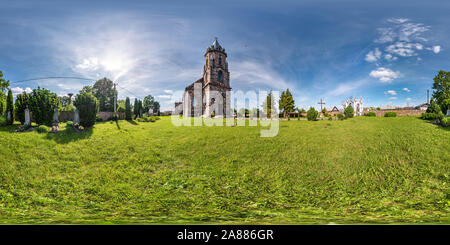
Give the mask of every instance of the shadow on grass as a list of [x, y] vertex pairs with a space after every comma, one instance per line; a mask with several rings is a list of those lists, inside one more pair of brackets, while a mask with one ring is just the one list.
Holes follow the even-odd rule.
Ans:
[[119, 120], [116, 120], [115, 122], [118, 129], [120, 130], [121, 128], [120, 127]]
[[93, 128], [88, 128], [86, 129], [82, 132], [77, 132], [70, 126], [65, 126], [67, 127], [63, 130], [62, 130], [57, 133], [49, 133], [46, 135], [46, 139], [50, 140], [54, 140], [56, 142], [60, 144], [65, 144], [76, 141], [88, 138], [92, 135], [93, 131]]
[[129, 123], [135, 125], [139, 125], [136, 121], [132, 120], [125, 120]]

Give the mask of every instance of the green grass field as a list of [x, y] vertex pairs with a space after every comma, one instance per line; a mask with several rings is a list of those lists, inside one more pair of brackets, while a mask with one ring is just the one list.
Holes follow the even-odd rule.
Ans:
[[100, 223], [107, 223], [244, 224], [281, 224], [376, 223], [450, 223], [450, 131], [414, 117], [382, 118], [361, 117], [342, 121], [281, 121], [279, 135], [273, 138], [260, 138], [260, 127], [175, 127], [167, 117], [154, 123], [120, 121], [97, 123], [94, 128], [82, 133], [76, 133], [69, 129], [57, 134], [40, 134], [36, 132], [16, 133], [10, 131], [19, 125], [0, 127], [0, 223]]

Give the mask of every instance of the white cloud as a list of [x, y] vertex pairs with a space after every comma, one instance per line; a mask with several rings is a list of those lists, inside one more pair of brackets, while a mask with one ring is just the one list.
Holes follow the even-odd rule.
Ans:
[[230, 79], [235, 83], [244, 83], [248, 85], [257, 86], [263, 86], [275, 89], [284, 89], [288, 88], [292, 89], [292, 84], [290, 84], [279, 74], [274, 70], [270, 64], [266, 63], [262, 63], [251, 61], [243, 61], [241, 62], [230, 63], [231, 76]]
[[22, 94], [23, 92], [30, 93], [32, 92], [32, 89], [28, 87], [25, 88], [25, 89], [18, 87], [12, 87], [11, 90], [13, 94], [13, 96], [17, 96], [18, 94]]
[[386, 49], [386, 51], [392, 54], [405, 57], [414, 56], [418, 54], [412, 49], [416, 46], [411, 43], [399, 42], [396, 43], [391, 45], [389, 45]]
[[396, 100], [398, 98], [396, 97], [390, 97], [389, 100]]
[[379, 68], [371, 71], [369, 75], [372, 77], [377, 78], [382, 82], [384, 83], [388, 83], [397, 78], [400, 77], [400, 73], [399, 72], [395, 72], [388, 68], [381, 67]]
[[382, 53], [381, 52], [377, 47], [374, 51], [370, 51], [370, 52], [366, 54], [365, 60], [368, 62], [374, 62], [378, 60], [381, 56]]
[[401, 24], [406, 22], [410, 20], [406, 18], [391, 18], [386, 21], [397, 24]]
[[441, 51], [441, 47], [439, 45], [437, 46], [433, 46], [433, 52], [437, 54], [438, 53]]
[[170, 95], [158, 95], [157, 98], [164, 99], [171, 99], [172, 96]]
[[410, 92], [411, 90], [407, 88], [403, 88], [403, 91]]
[[396, 95], [397, 93], [393, 90], [389, 90], [385, 92], [385, 94]]
[[164, 92], [168, 94], [172, 94], [173, 92], [173, 90], [164, 90]]
[[406, 101], [411, 101], [411, 98], [406, 98]]

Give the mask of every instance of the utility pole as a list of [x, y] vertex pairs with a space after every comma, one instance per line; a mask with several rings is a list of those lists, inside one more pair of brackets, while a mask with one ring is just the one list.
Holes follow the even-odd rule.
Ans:
[[321, 105], [321, 109], [320, 113], [321, 113], [323, 109], [322, 106], [323, 104], [324, 106], [325, 102], [324, 103], [322, 97], [320, 101], [321, 102], [317, 103]]

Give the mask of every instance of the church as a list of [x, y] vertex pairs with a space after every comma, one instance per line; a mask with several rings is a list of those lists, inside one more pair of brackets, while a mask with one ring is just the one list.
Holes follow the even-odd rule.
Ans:
[[202, 77], [185, 88], [182, 104], [183, 110], [183, 116], [196, 116], [208, 117], [212, 116], [217, 117], [225, 117], [226, 115], [230, 115], [230, 96], [231, 92], [230, 79], [230, 74], [228, 70], [227, 55], [224, 48], [219, 43], [216, 37], [214, 41], [206, 50], [204, 55], [205, 59], [204, 69]]

